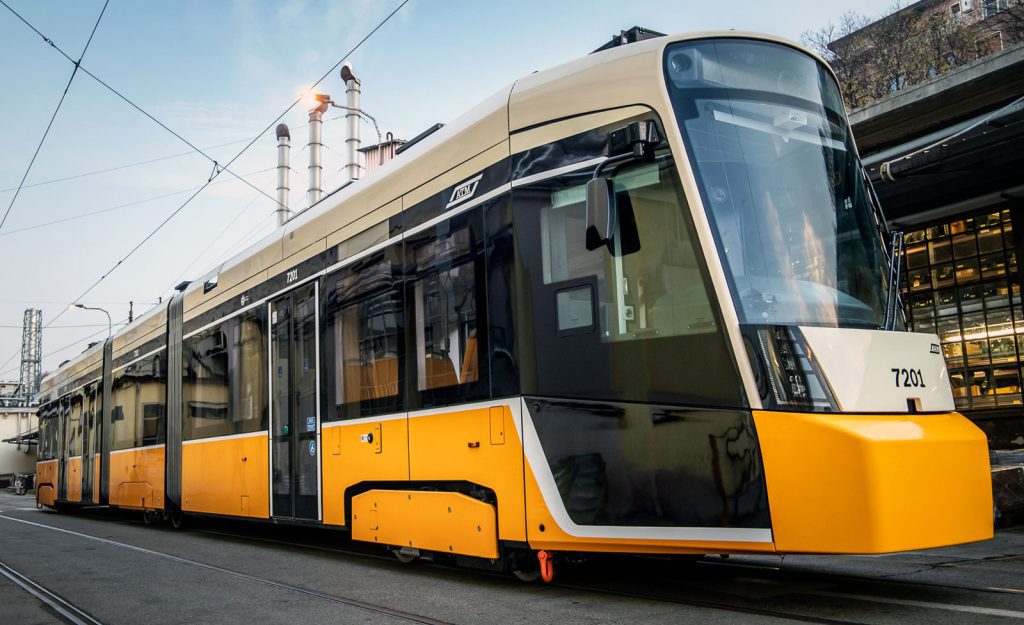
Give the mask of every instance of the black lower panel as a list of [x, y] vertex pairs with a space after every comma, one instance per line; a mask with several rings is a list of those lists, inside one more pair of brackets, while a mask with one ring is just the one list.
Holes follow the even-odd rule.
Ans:
[[638, 404], [620, 404], [526, 398], [526, 403], [566, 509], [575, 523], [585, 525], [666, 526], [762, 528], [771, 527], [763, 467], [751, 414], [741, 411], [689, 409]]

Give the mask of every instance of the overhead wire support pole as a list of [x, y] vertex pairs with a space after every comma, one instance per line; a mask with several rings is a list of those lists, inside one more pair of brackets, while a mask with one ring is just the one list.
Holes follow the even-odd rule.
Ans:
[[[110, 0], [106, 0], [80, 56], [77, 61], [69, 60], [73, 63], [74, 67], [62, 94], [41, 138], [10, 202], [3, 216], [0, 220], [0, 231], [3, 228], [20, 194], [22, 188], [41, 150], [73, 82], [76, 75], [81, 68], [81, 63], [89, 47], [107, 7]], [[53, 47], [58, 48], [55, 44], [41, 34], [2, 0], [0, 1], [3, 5], [36, 32]], [[66, 57], [68, 56], [61, 52]]]

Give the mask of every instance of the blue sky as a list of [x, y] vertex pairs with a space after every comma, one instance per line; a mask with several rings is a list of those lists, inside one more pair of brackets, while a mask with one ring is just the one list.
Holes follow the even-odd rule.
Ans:
[[[230, 159], [297, 96], [399, 4], [399, 0], [163, 2], [111, 0], [82, 65], [222, 163]], [[856, 0], [845, 5], [811, 0], [776, 2], [738, 0], [728, 3], [645, 0], [569, 2], [546, 1], [412, 0], [350, 58], [363, 84], [363, 108], [398, 137], [409, 138], [435, 122], [447, 122], [516, 78], [588, 53], [620, 30], [637, 24], [668, 33], [730, 28], [765, 32], [794, 39], [852, 9], [872, 17], [887, 9], [891, 0]], [[188, 147], [79, 72], [31, 172], [23, 189], [0, 235], [0, 267], [5, 278], [0, 295], [0, 379], [17, 378], [18, 350], [23, 309], [41, 307], [47, 322], [124, 255], [209, 177], [212, 165], [199, 155], [177, 156], [146, 165], [51, 184], [55, 179], [188, 152]], [[218, 261], [273, 230], [273, 202], [224, 174], [82, 301], [107, 308], [116, 322], [126, 317], [130, 299], [139, 313], [167, 294], [180, 279], [197, 277]], [[0, 210], [6, 210], [73, 67], [5, 9], [0, 6], [0, 109], [5, 147], [0, 152]], [[15, 10], [76, 59], [103, 4], [102, 0], [6, 0]], [[44, 371], [82, 351], [90, 334], [106, 335], [103, 313], [76, 310], [67, 312], [43, 333]], [[231, 168], [273, 196], [275, 140], [271, 130]], [[292, 208], [305, 206], [306, 112], [297, 108], [284, 120], [293, 128]], [[344, 125], [339, 121], [325, 124], [324, 185], [328, 191], [345, 179], [340, 172]], [[344, 88], [335, 73], [318, 89], [342, 101]], [[108, 209], [98, 215], [34, 229], [39, 224]], [[363, 126], [364, 139], [372, 135], [372, 127]]]

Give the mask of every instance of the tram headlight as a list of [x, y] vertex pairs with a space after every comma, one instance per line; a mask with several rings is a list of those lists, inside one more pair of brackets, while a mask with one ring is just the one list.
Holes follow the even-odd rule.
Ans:
[[798, 327], [773, 325], [769, 326], [748, 326], [744, 332], [749, 356], [756, 376], [758, 389], [764, 407], [770, 409], [796, 409], [804, 411], [825, 412], [838, 411], [838, 406], [825, 378]]

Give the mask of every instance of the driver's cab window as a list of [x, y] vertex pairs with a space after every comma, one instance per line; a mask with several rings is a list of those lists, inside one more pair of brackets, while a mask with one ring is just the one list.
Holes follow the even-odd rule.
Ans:
[[586, 218], [586, 183], [592, 173], [587, 171], [543, 183], [536, 188], [542, 208], [540, 214], [543, 281], [546, 286], [592, 277], [596, 279], [598, 290], [580, 286], [559, 290], [556, 295], [557, 325], [560, 332], [575, 331], [592, 325], [604, 341], [615, 341], [715, 332], [716, 325], [692, 240], [686, 226], [674, 165], [669, 158], [652, 162], [630, 163], [604, 172], [614, 181], [615, 204], [613, 236], [608, 245], [589, 251], [585, 244]]

